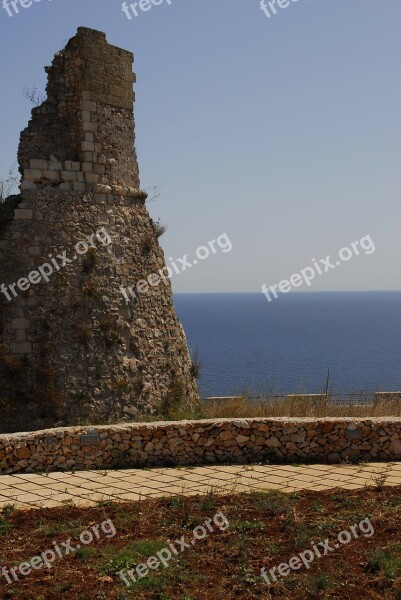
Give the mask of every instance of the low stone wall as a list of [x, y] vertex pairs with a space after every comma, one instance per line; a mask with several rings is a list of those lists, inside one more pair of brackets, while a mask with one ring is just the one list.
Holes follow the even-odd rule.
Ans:
[[51, 429], [37, 432], [0, 435], [0, 474], [60, 470], [187, 465], [223, 463], [282, 462], [319, 462], [339, 463], [343, 461], [374, 460], [401, 460], [401, 418], [355, 420], [345, 418], [318, 419], [254, 418], [248, 419], [230, 419], [102, 426], [94, 428], [80, 427]]
[[377, 404], [384, 402], [400, 402], [401, 400], [401, 392], [376, 392], [374, 395], [374, 403]]

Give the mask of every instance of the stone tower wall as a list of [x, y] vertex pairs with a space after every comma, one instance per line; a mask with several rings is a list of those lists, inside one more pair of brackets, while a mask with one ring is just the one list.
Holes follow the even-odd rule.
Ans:
[[45, 69], [48, 74], [47, 99], [41, 106], [33, 109], [31, 122], [21, 135], [19, 150], [20, 171], [23, 177], [22, 190], [32, 190], [54, 185], [65, 191], [88, 191], [126, 195], [139, 188], [139, 171], [134, 147], [133, 84], [136, 78], [132, 71], [133, 54], [108, 44], [104, 33], [79, 27], [76, 37], [71, 39], [64, 50], [57, 53], [51, 66]]
[[57, 424], [99, 423], [117, 419], [125, 420], [180, 403], [192, 408], [197, 399], [192, 364], [183, 330], [175, 314], [170, 281], [163, 276], [134, 302], [127, 302], [119, 291], [165, 268], [164, 254], [158, 242], [158, 233], [145, 205], [146, 193], [139, 189], [139, 172], [133, 143], [134, 138], [132, 54], [109, 45], [103, 33], [81, 28], [77, 34], [55, 58], [48, 72], [47, 100], [32, 112], [32, 119], [21, 135], [19, 158], [22, 175], [21, 194], [8, 199], [0, 214], [0, 282], [4, 284], [0, 298], [0, 398], [2, 414], [0, 432], [30, 430]]

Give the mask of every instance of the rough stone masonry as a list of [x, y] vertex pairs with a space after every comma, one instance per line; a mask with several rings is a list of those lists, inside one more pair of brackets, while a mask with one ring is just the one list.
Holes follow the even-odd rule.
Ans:
[[34, 472], [121, 468], [232, 463], [236, 464], [273, 463], [307, 463], [326, 462], [335, 464], [346, 462], [401, 460], [401, 419], [396, 417], [383, 418], [368, 418], [360, 420], [341, 418], [312, 419], [308, 418], [268, 418], [228, 419], [193, 421], [138, 423], [102, 426], [96, 428], [76, 427], [51, 429], [22, 434], [0, 435], [0, 474]]
[[[132, 71], [133, 54], [109, 44], [104, 33], [81, 27], [48, 68], [47, 100], [33, 110], [30, 122], [20, 137], [19, 162], [22, 178], [20, 194], [7, 199], [0, 211], [0, 282], [7, 291], [1, 294], [0, 333], [0, 432], [29, 431], [49, 426], [126, 420], [180, 403], [192, 408], [197, 399], [194, 371], [183, 329], [175, 314], [169, 279], [164, 279], [128, 306], [119, 290], [165, 268], [164, 254], [158, 242], [159, 230], [150, 217], [145, 204], [147, 194], [140, 189], [139, 172], [134, 144], [133, 87], [135, 76]], [[44, 279], [34, 275], [45, 263], [53, 264], [54, 272]]]

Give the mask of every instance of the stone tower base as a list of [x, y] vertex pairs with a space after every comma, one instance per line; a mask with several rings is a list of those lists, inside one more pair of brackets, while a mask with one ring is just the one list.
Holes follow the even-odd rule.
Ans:
[[[30, 430], [53, 425], [104, 422], [130, 419], [181, 403], [188, 408], [196, 403], [197, 392], [184, 332], [174, 312], [170, 281], [162, 275], [166, 272], [163, 253], [158, 243], [156, 227], [149, 217], [144, 201], [147, 194], [139, 191], [136, 196], [126, 197], [110, 194], [67, 192], [49, 188], [26, 192], [8, 199], [0, 217], [0, 281], [5, 283], [1, 294], [0, 396], [3, 404], [0, 431]], [[143, 286], [144, 292], [127, 302], [120, 290], [160, 272], [161, 276], [153, 278], [153, 285]]]

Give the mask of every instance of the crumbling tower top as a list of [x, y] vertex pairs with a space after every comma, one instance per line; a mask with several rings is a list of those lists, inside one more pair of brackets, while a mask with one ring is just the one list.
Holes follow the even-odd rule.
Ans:
[[48, 74], [47, 99], [39, 106], [32, 110], [32, 116], [27, 128], [21, 134], [19, 150], [19, 160], [22, 177], [21, 190], [29, 190], [52, 186], [68, 191], [111, 193], [128, 196], [137, 194], [140, 186], [138, 165], [134, 146], [135, 128], [133, 111], [135, 74], [131, 71], [134, 58], [132, 53], [109, 44], [103, 32], [81, 27], [64, 49], [56, 54], [51, 66], [45, 68]]

